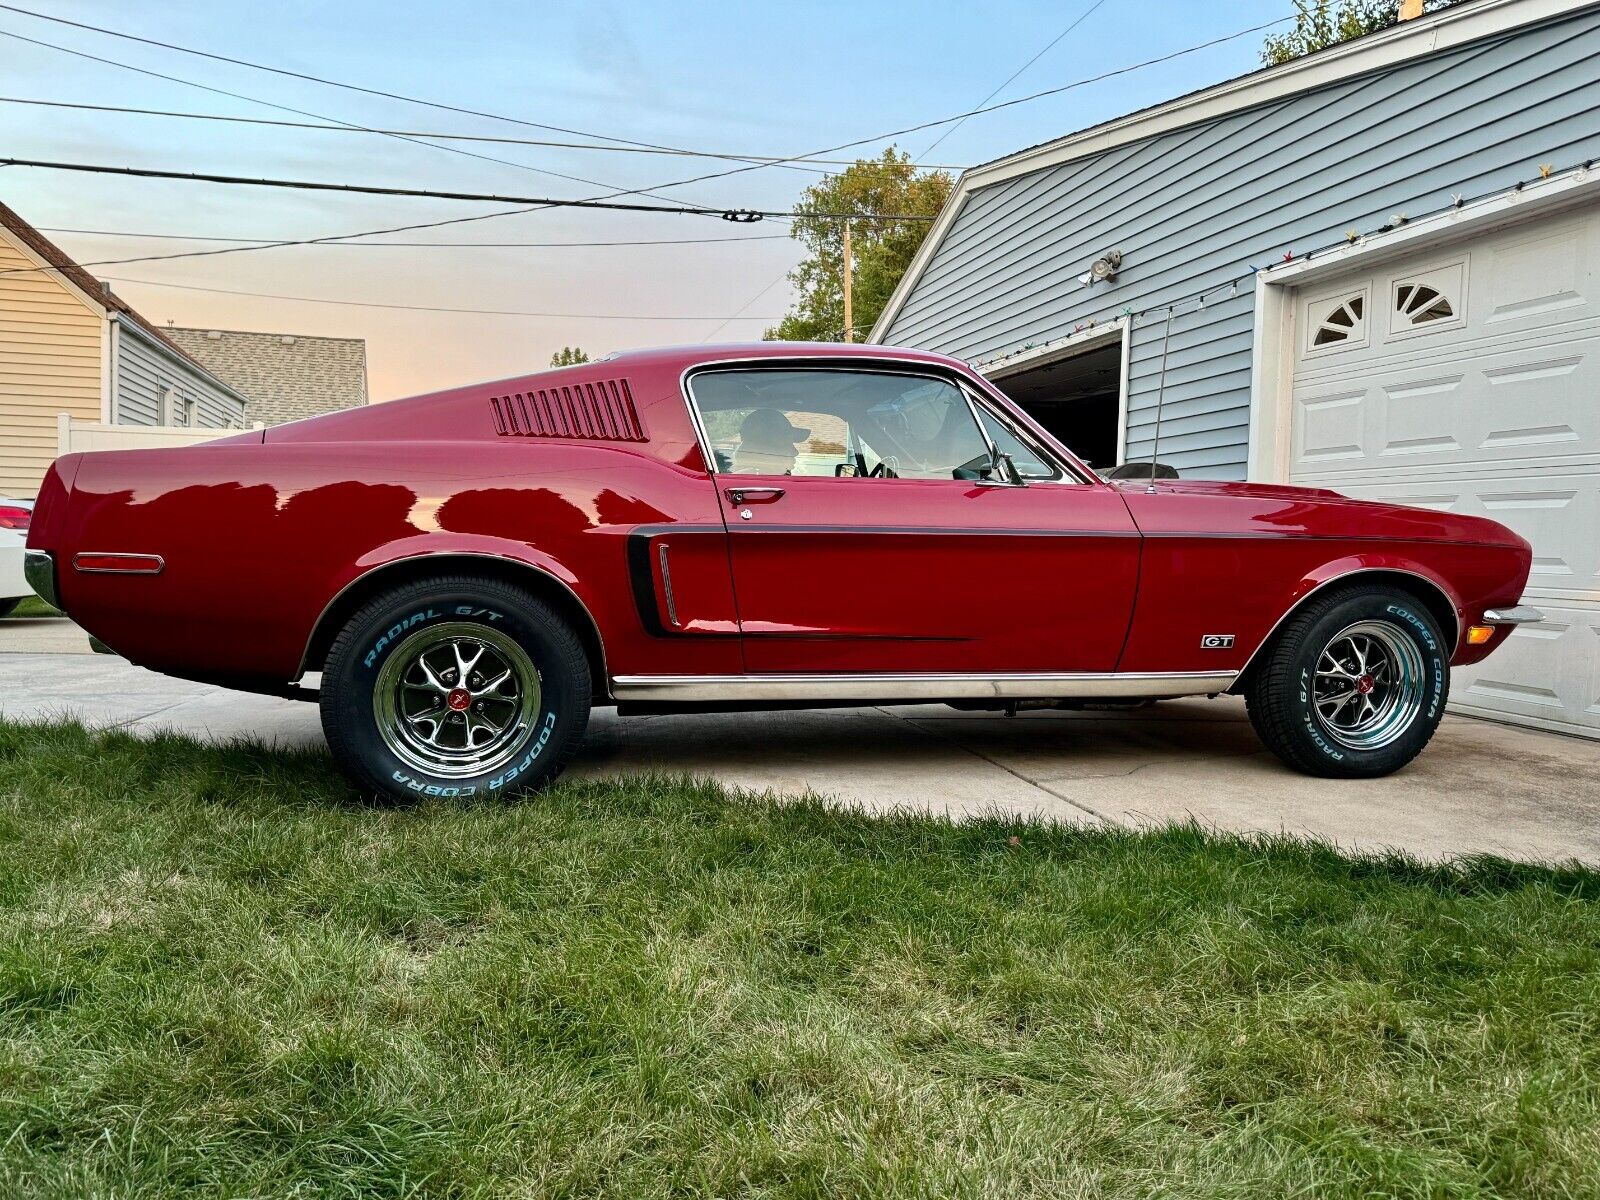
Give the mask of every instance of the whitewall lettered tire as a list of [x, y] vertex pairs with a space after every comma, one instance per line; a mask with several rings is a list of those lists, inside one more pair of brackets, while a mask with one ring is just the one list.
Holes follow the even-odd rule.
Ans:
[[559, 774], [574, 753], [588, 722], [592, 687], [582, 643], [556, 612], [528, 591], [501, 581], [460, 576], [425, 580], [398, 587], [371, 600], [352, 616], [329, 650], [322, 677], [320, 714], [334, 758], [363, 792], [401, 799], [415, 797], [506, 797], [541, 787]]
[[1451, 647], [1430, 610], [1407, 591], [1385, 586], [1350, 586], [1313, 599], [1280, 629], [1245, 688], [1249, 718], [1264, 743], [1288, 765], [1312, 775], [1354, 778], [1386, 775], [1407, 764], [1428, 744], [1442, 717], [1449, 689]]

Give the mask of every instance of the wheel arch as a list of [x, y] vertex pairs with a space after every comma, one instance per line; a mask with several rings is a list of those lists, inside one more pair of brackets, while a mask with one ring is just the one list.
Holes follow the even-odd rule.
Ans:
[[590, 671], [595, 699], [610, 695], [604, 645], [596, 620], [571, 587], [552, 573], [525, 561], [498, 555], [469, 552], [446, 552], [403, 557], [372, 567], [346, 584], [324, 607], [308, 637], [297, 678], [308, 671], [320, 670], [334, 639], [358, 608], [385, 590], [441, 575], [463, 573], [497, 580], [528, 589], [565, 618], [582, 644]]
[[1355, 584], [1386, 584], [1414, 596], [1439, 623], [1441, 629], [1446, 631], [1451, 649], [1450, 658], [1454, 659], [1461, 632], [1461, 618], [1458, 606], [1444, 585], [1430, 575], [1408, 567], [1392, 566], [1357, 566], [1303, 581], [1301, 592], [1274, 624], [1252, 653], [1229, 690], [1236, 693], [1242, 690], [1263, 661], [1282, 628], [1311, 601], [1333, 588]]

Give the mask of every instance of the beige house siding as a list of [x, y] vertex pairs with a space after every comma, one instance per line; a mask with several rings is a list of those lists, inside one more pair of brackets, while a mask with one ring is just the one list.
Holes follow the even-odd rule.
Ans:
[[[80, 420], [99, 421], [102, 413], [102, 314], [90, 308], [74, 291], [42, 271], [0, 275], [0, 494], [31, 499], [57, 452], [57, 415], [63, 411]], [[37, 265], [0, 230], [0, 273]]]

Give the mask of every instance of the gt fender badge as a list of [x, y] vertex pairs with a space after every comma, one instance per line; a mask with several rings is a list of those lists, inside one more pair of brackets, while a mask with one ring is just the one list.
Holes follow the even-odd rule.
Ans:
[[1235, 636], [1231, 634], [1207, 634], [1202, 636], [1200, 643], [1201, 648], [1205, 650], [1233, 649], [1235, 641]]

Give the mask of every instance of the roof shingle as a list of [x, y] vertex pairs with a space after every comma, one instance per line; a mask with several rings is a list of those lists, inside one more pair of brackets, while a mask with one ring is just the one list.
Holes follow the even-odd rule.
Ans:
[[368, 403], [364, 339], [357, 339], [194, 328], [168, 327], [164, 333], [214, 374], [248, 397], [247, 419], [273, 425]]

